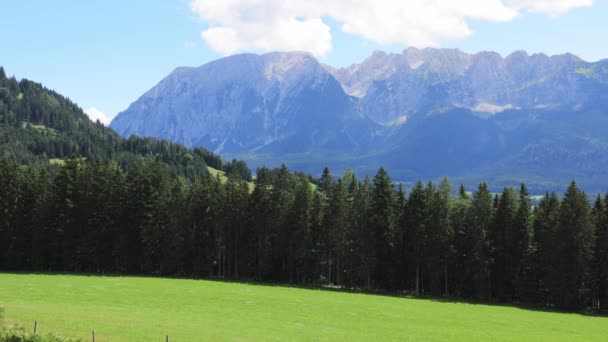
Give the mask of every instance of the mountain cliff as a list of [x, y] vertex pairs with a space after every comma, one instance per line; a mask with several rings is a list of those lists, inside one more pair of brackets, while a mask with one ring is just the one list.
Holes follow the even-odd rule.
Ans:
[[110, 126], [123, 135], [136, 134], [170, 139], [191, 146], [204, 146], [219, 153], [237, 153], [248, 151], [283, 153], [299, 153], [313, 150], [358, 149], [372, 137], [367, 131], [374, 123], [358, 111], [356, 99], [345, 94], [340, 85], [313, 57], [305, 53], [271, 53], [260, 56], [251, 54], [237, 55], [206, 64], [198, 68], [178, 68], [118, 116]]
[[537, 189], [550, 189], [573, 178], [587, 179], [590, 187], [601, 188], [608, 184], [608, 144], [608, 59], [590, 64], [571, 54], [551, 56], [518, 51], [504, 57], [494, 52], [466, 53], [456, 49], [409, 49], [400, 54], [375, 53], [360, 64], [339, 68], [323, 65], [306, 53], [243, 54], [220, 59], [197, 68], [178, 68], [114, 119], [110, 126], [125, 137], [131, 134], [164, 138], [190, 146], [202, 146], [227, 157], [245, 158], [253, 165], [288, 163], [292, 168], [315, 173], [326, 165], [338, 172], [350, 167], [361, 173], [372, 173], [380, 165], [387, 166], [396, 180], [405, 181], [446, 175], [467, 182], [490, 180], [497, 186], [522, 181], [538, 185]]

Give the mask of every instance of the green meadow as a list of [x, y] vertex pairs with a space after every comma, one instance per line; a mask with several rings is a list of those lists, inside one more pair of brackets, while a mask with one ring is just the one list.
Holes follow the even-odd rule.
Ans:
[[168, 334], [171, 341], [221, 340], [234, 341], [276, 340], [313, 341], [395, 341], [459, 341], [606, 341], [608, 334], [608, 318], [574, 314], [538, 311], [505, 306], [483, 305], [332, 291], [211, 281], [130, 277], [116, 277], [0, 274], [0, 307], [4, 307], [4, 325], [20, 324], [30, 331], [37, 320], [39, 333], [52, 333], [90, 340], [94, 329], [97, 341], [163, 341]]

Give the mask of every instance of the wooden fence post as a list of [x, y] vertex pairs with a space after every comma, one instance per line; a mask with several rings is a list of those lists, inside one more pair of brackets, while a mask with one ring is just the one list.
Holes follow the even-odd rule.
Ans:
[[37, 332], [37, 324], [38, 326], [37, 321], [35, 321], [34, 324], [34, 334], [38, 333]]

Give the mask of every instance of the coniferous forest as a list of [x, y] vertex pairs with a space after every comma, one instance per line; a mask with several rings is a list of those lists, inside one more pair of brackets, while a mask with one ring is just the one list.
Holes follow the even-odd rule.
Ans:
[[[396, 292], [430, 296], [451, 296], [469, 299], [528, 304], [575, 310], [590, 308], [608, 309], [608, 196], [591, 199], [572, 182], [561, 197], [549, 193], [533, 207], [525, 184], [518, 189], [508, 188], [494, 196], [484, 182], [474, 189], [454, 188], [446, 178], [438, 184], [420, 182], [407, 190], [392, 182], [388, 172], [381, 167], [373, 178], [359, 179], [352, 171], [336, 177], [326, 168], [319, 179], [289, 171], [285, 166], [275, 169], [259, 168], [255, 178], [241, 160], [223, 164], [219, 157], [203, 149], [190, 150], [179, 145], [148, 138], [123, 139], [99, 123], [91, 123], [80, 109], [68, 100], [32, 82], [7, 78], [0, 68], [0, 270], [16, 271], [138, 274], [245, 280], [311, 285], [331, 285], [344, 288]], [[207, 165], [227, 172], [227, 179], [209, 173]]]

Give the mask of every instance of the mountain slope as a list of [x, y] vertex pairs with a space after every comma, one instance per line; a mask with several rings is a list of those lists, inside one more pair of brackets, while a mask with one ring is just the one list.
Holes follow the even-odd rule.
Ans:
[[0, 158], [17, 161], [22, 164], [33, 163], [48, 164], [53, 161], [76, 155], [91, 160], [114, 161], [126, 168], [132, 167], [154, 156], [159, 156], [170, 168], [173, 174], [190, 177], [207, 172], [207, 166], [228, 170], [235, 168], [245, 179], [251, 179], [251, 174], [243, 162], [223, 163], [219, 157], [202, 148], [189, 149], [169, 141], [135, 137], [123, 138], [111, 129], [98, 122], [92, 122], [80, 108], [65, 97], [34, 82], [7, 77], [2, 67], [0, 67]]
[[311, 150], [358, 149], [367, 139], [365, 129], [374, 123], [357, 113], [354, 99], [344, 93], [339, 83], [310, 55], [303, 53], [273, 53], [260, 56], [251, 54], [237, 55], [206, 64], [199, 68], [179, 68], [149, 91], [113, 120], [111, 127], [124, 136], [133, 134], [166, 138], [190, 146], [204, 146], [218, 153], [237, 153], [247, 151], [282, 153], [306, 152]]
[[337, 173], [352, 167], [356, 172], [372, 174], [380, 166], [386, 166], [397, 181], [404, 181], [449, 176], [470, 185], [488, 179], [497, 187], [522, 181], [539, 190], [554, 189], [575, 177], [589, 189], [604, 191], [608, 186], [607, 138], [604, 132], [608, 130], [608, 59], [590, 64], [571, 54], [550, 56], [517, 51], [504, 58], [493, 52], [469, 54], [456, 49], [409, 49], [400, 54], [375, 53], [362, 63], [339, 69], [319, 64], [312, 56], [302, 53], [272, 53], [258, 56], [249, 54], [227, 57], [196, 68], [179, 68], [120, 114], [111, 124], [123, 137], [132, 134], [165, 138], [191, 146], [203, 146], [227, 157], [243, 158], [255, 166], [264, 165], [275, 166], [284, 162], [294, 169], [315, 173], [327, 165]]
[[482, 52], [471, 55], [456, 49], [423, 49], [409, 48], [401, 54], [388, 54], [377, 52], [361, 64], [342, 69], [328, 69], [344, 86], [349, 93], [361, 97], [361, 105], [365, 113], [378, 122], [390, 122], [402, 116], [410, 116], [433, 109], [449, 106], [467, 108], [475, 111], [493, 114], [507, 109], [520, 108], [525, 109], [568, 106], [572, 107], [594, 100], [595, 89], [608, 90], [608, 60], [590, 64], [571, 54], [549, 56], [542, 54], [529, 55], [523, 51], [517, 51], [504, 58], [494, 52]]

